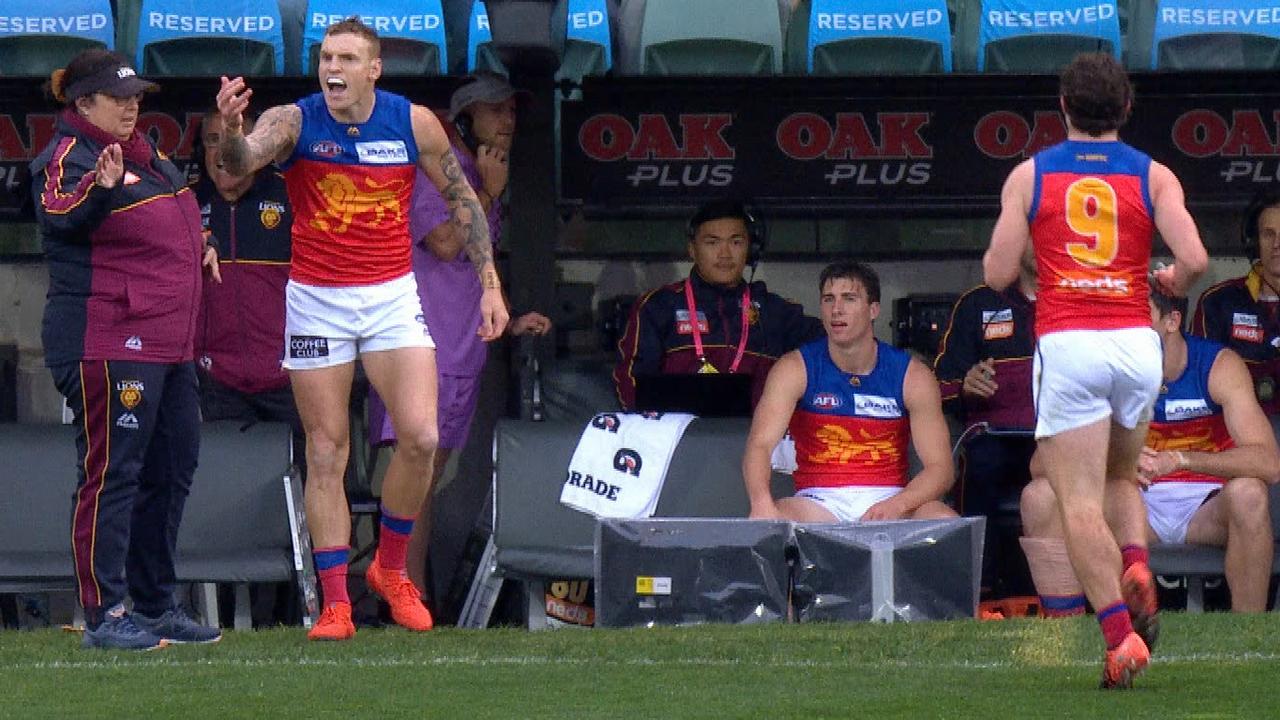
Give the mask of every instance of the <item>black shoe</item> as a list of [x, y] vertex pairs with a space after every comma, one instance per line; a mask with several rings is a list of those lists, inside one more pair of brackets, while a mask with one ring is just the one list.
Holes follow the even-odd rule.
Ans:
[[191, 618], [180, 608], [173, 608], [154, 618], [137, 613], [132, 616], [138, 626], [172, 643], [183, 644], [205, 644], [218, 642], [222, 636], [221, 630], [199, 624]]
[[135, 624], [134, 617], [125, 611], [122, 605], [117, 605], [106, 612], [103, 620], [95, 630], [86, 628], [82, 640], [82, 648], [94, 648], [149, 651], [165, 647], [168, 643], [157, 635]]

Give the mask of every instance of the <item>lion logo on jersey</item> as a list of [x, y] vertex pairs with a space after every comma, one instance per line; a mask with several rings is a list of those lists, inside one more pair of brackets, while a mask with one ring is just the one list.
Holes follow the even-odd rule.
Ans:
[[828, 424], [820, 427], [816, 432], [816, 440], [826, 446], [822, 452], [808, 457], [811, 462], [826, 464], [841, 464], [852, 463], [871, 464], [887, 460], [894, 461], [900, 456], [895, 441], [896, 431], [874, 434], [858, 429], [859, 438], [855, 438], [847, 429], [838, 425]]
[[363, 188], [359, 187], [349, 176], [331, 172], [315, 184], [327, 205], [309, 222], [312, 227], [326, 232], [341, 233], [346, 232], [354, 218], [372, 215], [371, 225], [381, 225], [385, 216], [390, 215], [393, 222], [399, 222], [402, 216], [398, 196], [407, 184], [402, 180], [393, 180], [381, 185], [369, 178], [362, 179]]

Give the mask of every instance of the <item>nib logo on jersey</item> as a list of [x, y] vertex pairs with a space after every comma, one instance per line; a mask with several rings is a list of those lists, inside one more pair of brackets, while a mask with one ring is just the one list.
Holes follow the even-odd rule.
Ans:
[[1087, 274], [1064, 273], [1059, 276], [1058, 286], [1062, 288], [1095, 295], [1118, 297], [1126, 297], [1132, 293], [1132, 285], [1130, 279], [1123, 275], [1105, 275], [1095, 276]]
[[730, 113], [681, 113], [674, 124], [665, 114], [640, 114], [635, 123], [619, 114], [603, 113], [588, 118], [582, 125], [578, 135], [579, 146], [589, 159], [600, 162], [628, 161], [635, 164], [624, 180], [632, 187], [687, 188], [729, 186], [733, 180], [736, 151], [724, 135], [732, 127], [733, 117]]
[[921, 134], [930, 122], [931, 114], [927, 112], [878, 112], [871, 121], [862, 112], [839, 112], [832, 118], [812, 112], [796, 112], [782, 119], [777, 126], [775, 136], [779, 150], [792, 159], [802, 161], [833, 161], [822, 178], [831, 186], [851, 185], [866, 186], [924, 185], [931, 179], [934, 149]]

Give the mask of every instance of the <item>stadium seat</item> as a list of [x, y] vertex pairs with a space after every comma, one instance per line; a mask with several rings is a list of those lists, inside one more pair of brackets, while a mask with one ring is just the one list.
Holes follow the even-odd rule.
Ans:
[[468, 51], [466, 68], [468, 72], [487, 71], [505, 76], [509, 74], [507, 69], [498, 56], [492, 44], [492, 38], [487, 10], [483, 0], [474, 0], [468, 24], [468, 38], [467, 43]]
[[52, 4], [44, 0], [6, 0], [2, 12], [8, 22], [0, 26], [0, 75], [15, 76], [48, 76], [53, 70], [63, 66], [79, 51], [93, 47], [114, 48], [114, 19], [109, 0], [66, 0]]
[[192, 76], [213, 75], [278, 75], [284, 71], [284, 44], [279, 8], [275, 0], [260, 2], [253, 0], [143, 0], [137, 32], [136, 62], [143, 74]]
[[556, 80], [579, 84], [586, 75], [603, 75], [613, 67], [612, 39], [608, 3], [604, 0], [568, 0], [565, 18], [566, 27], [563, 53], [560, 66], [555, 75]]
[[[950, 72], [952, 67], [951, 27], [946, 0], [812, 0], [807, 18], [798, 15], [792, 18], [791, 28], [807, 23], [807, 37], [805, 43], [805, 71], [818, 75], [885, 74], [916, 74]], [[794, 29], [788, 30], [789, 41], [797, 36]]]
[[1078, 53], [1104, 51], [1121, 58], [1121, 18], [1125, 11], [1116, 0], [969, 0], [959, 6], [956, 25], [956, 49], [959, 69], [983, 72], [1056, 73]]
[[647, 0], [640, 32], [640, 65], [642, 73], [653, 75], [781, 74], [783, 51], [781, 14], [776, 0]]
[[1280, 67], [1280, 25], [1275, 22], [1257, 22], [1261, 18], [1271, 18], [1268, 9], [1275, 3], [1251, 0], [1141, 0], [1135, 9], [1133, 52], [1130, 67], [1158, 70], [1201, 70], [1268, 69]]
[[360, 4], [342, 0], [309, 0], [305, 16], [302, 46], [303, 53], [302, 66], [306, 74], [314, 73], [318, 64], [319, 49], [325, 30], [329, 25], [352, 15], [358, 15], [379, 33], [384, 75], [439, 75], [445, 73], [448, 66], [446, 38], [440, 0], [364, 0]]

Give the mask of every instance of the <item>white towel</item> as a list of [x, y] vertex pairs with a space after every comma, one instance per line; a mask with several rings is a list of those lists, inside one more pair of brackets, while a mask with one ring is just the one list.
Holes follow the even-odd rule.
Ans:
[[647, 518], [654, 514], [671, 459], [683, 433], [695, 416], [683, 413], [600, 413], [586, 425], [570, 462], [560, 500], [566, 506], [600, 517], [627, 518]]
[[795, 442], [788, 431], [771, 453], [771, 465], [773, 470], [789, 475], [794, 473], [797, 468]]

